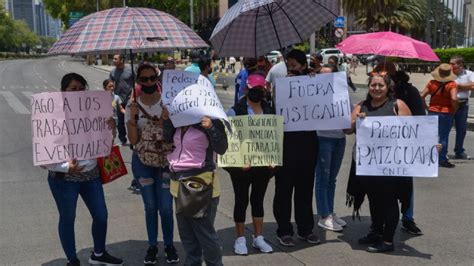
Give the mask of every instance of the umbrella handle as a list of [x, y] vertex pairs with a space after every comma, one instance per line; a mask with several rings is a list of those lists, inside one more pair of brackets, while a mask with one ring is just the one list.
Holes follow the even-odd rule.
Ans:
[[[135, 75], [133, 63], [133, 56], [132, 49], [129, 49], [131, 62], [132, 82], [132, 88], [133, 100], [136, 104], [137, 102], [137, 97], [135, 87]], [[136, 122], [137, 120], [138, 122], [139, 117], [137, 114], [135, 117]]]

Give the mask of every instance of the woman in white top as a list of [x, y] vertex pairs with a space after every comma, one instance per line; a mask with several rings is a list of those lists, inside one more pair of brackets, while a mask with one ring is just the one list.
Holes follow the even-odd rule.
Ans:
[[[158, 152], [148, 154], [144, 157], [138, 155], [145, 140], [144, 136], [158, 138], [163, 136], [158, 132], [162, 127], [162, 120], [168, 118], [168, 112], [163, 107], [161, 99], [161, 91], [157, 89], [159, 77], [155, 67], [149, 64], [142, 64], [137, 71], [137, 81], [141, 88], [141, 92], [136, 101], [131, 102], [127, 108], [125, 118], [127, 122], [127, 129], [129, 141], [134, 147], [134, 151], [132, 157], [132, 171], [135, 179], [139, 185], [144, 204], [146, 226], [147, 230], [149, 247], [146, 253], [144, 261], [145, 264], [155, 264], [158, 251], [157, 245], [158, 227], [158, 210], [160, 215], [165, 249], [166, 259], [168, 263], [173, 263], [180, 262], [176, 250], [173, 245], [173, 218], [172, 197], [170, 193], [170, 184], [169, 171], [165, 154]], [[149, 123], [158, 123], [158, 127], [153, 129], [154, 132], [150, 132], [150, 127]], [[159, 163], [158, 158], [162, 159]]]
[[[89, 259], [89, 263], [94, 264], [122, 265], [123, 261], [108, 254], [105, 248], [105, 243], [107, 228], [107, 208], [105, 202], [104, 194], [96, 159], [84, 160], [74, 160], [44, 166], [49, 170], [48, 177], [48, 182], [59, 212], [59, 220], [58, 231], [62, 246], [68, 260], [67, 265], [75, 266], [81, 264], [76, 255], [74, 224], [76, 213], [77, 200], [80, 195], [90, 212], [93, 220], [92, 227], [92, 235], [94, 243], [94, 250]], [[84, 91], [87, 87], [87, 82], [81, 75], [74, 73], [64, 75], [61, 81], [61, 91], [65, 92], [76, 91]], [[112, 117], [108, 123], [115, 133], [115, 124]]]

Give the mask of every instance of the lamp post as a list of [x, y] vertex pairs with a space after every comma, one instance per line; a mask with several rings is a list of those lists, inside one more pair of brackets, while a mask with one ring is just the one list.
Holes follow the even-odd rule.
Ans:
[[193, 0], [190, 0], [190, 25], [191, 29], [195, 30], [194, 29], [194, 22], [193, 7]]

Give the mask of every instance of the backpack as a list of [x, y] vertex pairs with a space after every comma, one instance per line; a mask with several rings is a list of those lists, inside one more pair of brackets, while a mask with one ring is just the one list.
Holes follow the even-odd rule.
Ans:
[[141, 162], [147, 166], [158, 167], [164, 167], [168, 165], [167, 155], [173, 150], [173, 144], [165, 142], [163, 135], [162, 120], [156, 116], [150, 116], [141, 105], [137, 103], [138, 107], [145, 116], [147, 120], [146, 124], [141, 128], [140, 133], [140, 137], [139, 141], [135, 144], [135, 149]]

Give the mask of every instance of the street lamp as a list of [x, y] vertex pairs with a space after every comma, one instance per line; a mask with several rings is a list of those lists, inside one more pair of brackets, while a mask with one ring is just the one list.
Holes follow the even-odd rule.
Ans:
[[191, 29], [195, 30], [194, 29], [194, 22], [193, 7], [193, 0], [190, 0], [190, 25]]

